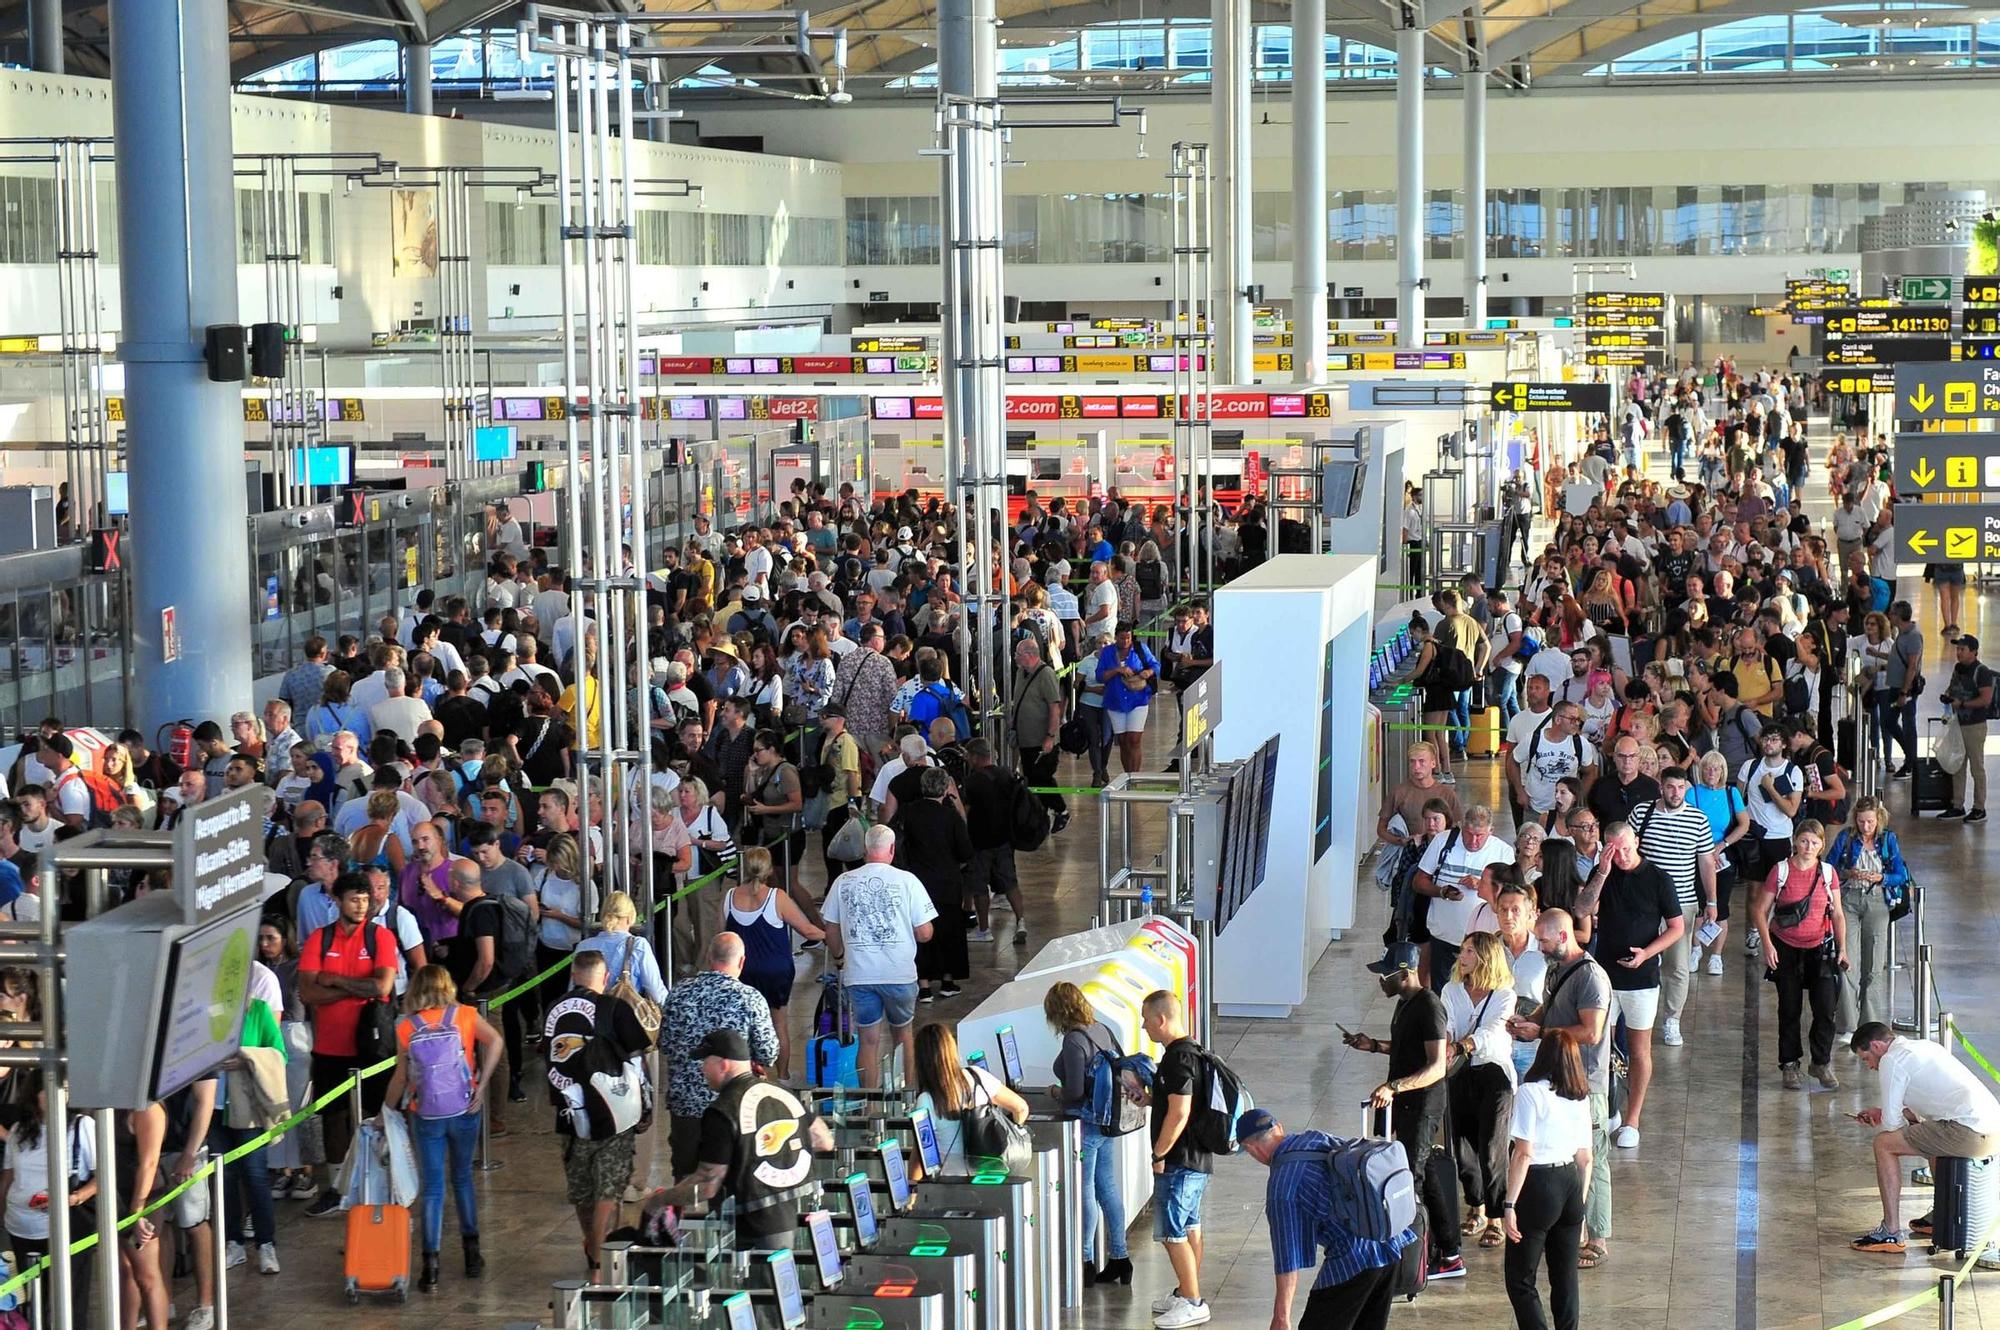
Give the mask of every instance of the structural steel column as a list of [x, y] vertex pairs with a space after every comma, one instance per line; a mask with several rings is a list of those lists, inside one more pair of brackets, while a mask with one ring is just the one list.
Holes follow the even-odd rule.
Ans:
[[1212, 304], [1216, 323], [1213, 356], [1214, 381], [1219, 385], [1249, 382], [1253, 376], [1251, 305], [1246, 292], [1252, 281], [1251, 238], [1252, 165], [1250, 145], [1250, 93], [1255, 51], [1250, 38], [1249, 0], [1212, 0], [1211, 107], [1215, 141], [1211, 148], [1215, 182], [1215, 211]]
[[65, 73], [65, 57], [63, 31], [63, 0], [30, 0], [28, 8], [28, 33], [32, 68], [38, 72], [60, 74]]
[[1486, 317], [1487, 252], [1486, 211], [1486, 74], [1477, 57], [1465, 73], [1464, 122], [1464, 275], [1465, 323], [1468, 328], [1481, 328]]
[[405, 94], [405, 110], [410, 114], [427, 116], [433, 114], [433, 95], [431, 61], [431, 47], [427, 44], [413, 44], [404, 46], [406, 83]]
[[1293, 352], [1294, 380], [1303, 383], [1320, 383], [1327, 376], [1327, 204], [1326, 171], [1325, 0], [1294, 0], [1292, 29], [1293, 203]]
[[1397, 75], [1396, 110], [1398, 183], [1397, 187], [1398, 345], [1421, 348], [1424, 330], [1423, 254], [1425, 241], [1423, 86], [1425, 67], [1425, 34], [1418, 5], [1411, 0], [1404, 0], [1403, 13], [1396, 36]]
[[121, 283], [122, 339], [131, 501], [135, 718], [145, 734], [176, 718], [225, 720], [251, 702], [250, 578], [240, 384], [209, 381], [202, 350], [206, 326], [239, 322], [227, 6], [193, 0], [111, 0], [110, 15]]
[[[948, 420], [981, 421], [987, 413], [982, 404], [982, 376], [974, 369], [958, 364], [964, 348], [975, 340], [966, 321], [983, 315], [966, 303], [975, 296], [956, 287], [952, 246], [965, 244], [976, 225], [977, 207], [973, 186], [974, 172], [940, 157], [940, 220], [945, 231], [943, 251], [945, 308], [941, 312], [941, 382]], [[947, 0], [938, 7], [938, 84], [941, 95], [990, 101], [997, 99], [997, 18], [993, 0]], [[953, 484], [968, 471], [967, 448], [979, 442], [948, 428], [945, 440], [945, 474]], [[973, 456], [970, 469], [977, 470], [983, 459]], [[990, 446], [999, 450], [1005, 439], [995, 439]], [[961, 229], [953, 234], [954, 218]]]

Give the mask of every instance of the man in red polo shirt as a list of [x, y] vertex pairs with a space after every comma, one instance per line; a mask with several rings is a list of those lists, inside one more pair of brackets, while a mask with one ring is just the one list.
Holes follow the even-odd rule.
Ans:
[[[313, 1028], [312, 1091], [315, 1099], [334, 1089], [362, 1066], [356, 1032], [367, 1003], [391, 997], [399, 947], [387, 930], [369, 920], [373, 902], [366, 876], [350, 872], [340, 875], [331, 889], [339, 904], [339, 918], [301, 941], [298, 981], [299, 996], [310, 1008]], [[340, 1198], [331, 1181], [332, 1171], [348, 1153], [354, 1127], [351, 1096], [341, 1095], [323, 1111], [327, 1163], [325, 1187], [305, 1212], [314, 1218], [338, 1213]], [[372, 1116], [381, 1106], [387, 1077], [379, 1076], [361, 1081], [363, 1112]]]

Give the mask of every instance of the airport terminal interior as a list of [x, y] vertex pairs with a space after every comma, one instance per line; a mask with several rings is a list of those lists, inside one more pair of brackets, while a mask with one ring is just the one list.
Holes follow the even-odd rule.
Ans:
[[767, 10], [733, 0], [12, 0], [0, 20], [0, 1330], [318, 1325], [566, 1330], [1459, 1330], [1975, 1327], [2000, 1303], [2000, 1052], [1985, 749], [2000, 708], [2000, 365], [2000, 12], [1948, 0], [806, 0]]

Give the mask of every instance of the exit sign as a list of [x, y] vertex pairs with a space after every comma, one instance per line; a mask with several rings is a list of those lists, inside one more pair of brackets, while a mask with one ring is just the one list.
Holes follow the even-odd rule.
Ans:
[[1942, 302], [1951, 300], [1953, 281], [1949, 276], [1905, 276], [1900, 279], [1900, 292], [1902, 300], [1912, 302]]

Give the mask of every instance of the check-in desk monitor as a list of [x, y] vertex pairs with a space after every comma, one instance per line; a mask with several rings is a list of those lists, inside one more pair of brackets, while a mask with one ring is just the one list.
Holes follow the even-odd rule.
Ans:
[[793, 1253], [789, 1249], [769, 1252], [765, 1257], [778, 1308], [780, 1324], [788, 1330], [796, 1330], [804, 1325], [806, 1320], [805, 1306]]
[[877, 1240], [879, 1229], [871, 1195], [869, 1180], [866, 1174], [854, 1173], [844, 1181], [850, 1202], [850, 1209], [855, 1225], [857, 1247], [872, 1248]]
[[[912, 1192], [900, 1142], [886, 1139], [879, 1145], [885, 1179], [889, 1192], [893, 1211], [899, 1213], [908, 1209], [912, 1199]], [[920, 1142], [927, 1132], [931, 1141], [930, 1152], [935, 1153], [935, 1134], [929, 1123], [928, 1113], [920, 1108], [915, 1114]]]

